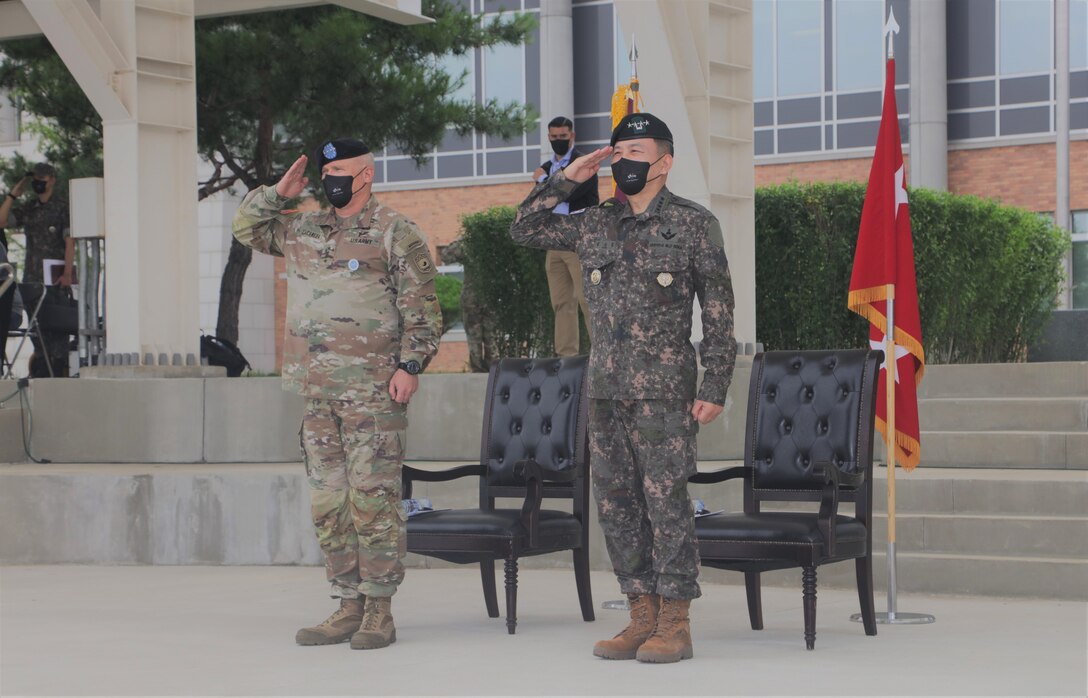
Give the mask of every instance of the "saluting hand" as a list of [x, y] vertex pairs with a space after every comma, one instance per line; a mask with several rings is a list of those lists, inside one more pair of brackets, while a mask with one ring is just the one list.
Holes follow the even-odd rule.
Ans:
[[16, 199], [22, 196], [25, 190], [27, 181], [30, 178], [24, 177], [12, 188], [11, 193]]
[[581, 183], [589, 179], [598, 172], [604, 160], [610, 157], [613, 151], [612, 147], [606, 146], [580, 157], [572, 162], [563, 171], [566, 178], [571, 181]]
[[301, 155], [291, 166], [277, 184], [275, 188], [278, 195], [287, 198], [293, 198], [299, 195], [303, 190], [310, 180], [304, 174], [308, 159], [306, 155]]

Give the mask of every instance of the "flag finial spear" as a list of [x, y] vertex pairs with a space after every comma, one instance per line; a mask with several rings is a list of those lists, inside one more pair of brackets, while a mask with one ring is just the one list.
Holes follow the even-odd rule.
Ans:
[[639, 55], [634, 32], [631, 39], [631, 47], [628, 56], [632, 69], [632, 79], [637, 79], [638, 75], [637, 70], [637, 63]]
[[895, 35], [899, 33], [900, 28], [894, 16], [894, 9], [889, 6], [889, 13], [888, 18], [883, 30], [883, 34], [888, 36], [887, 51], [887, 59], [894, 59], [894, 48], [893, 44]]

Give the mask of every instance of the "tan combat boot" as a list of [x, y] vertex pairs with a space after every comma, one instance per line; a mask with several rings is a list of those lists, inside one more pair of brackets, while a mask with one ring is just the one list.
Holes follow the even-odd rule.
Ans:
[[656, 595], [640, 595], [628, 594], [631, 620], [627, 627], [612, 639], [600, 641], [595, 644], [593, 652], [595, 656], [608, 659], [627, 660], [636, 658], [636, 652], [652, 633], [657, 622], [660, 603], [660, 597]]
[[689, 613], [690, 600], [674, 599], [663, 597], [655, 628], [652, 634], [637, 650], [636, 659], [641, 662], [658, 663], [671, 663], [694, 657], [690, 632]]
[[340, 608], [318, 626], [303, 628], [296, 633], [296, 642], [300, 645], [323, 645], [347, 642], [358, 629], [363, 619], [365, 596], [358, 599], [341, 599]]
[[369, 597], [366, 601], [362, 624], [351, 638], [351, 649], [374, 649], [386, 647], [396, 641], [396, 632], [393, 618], [391, 614], [391, 597]]

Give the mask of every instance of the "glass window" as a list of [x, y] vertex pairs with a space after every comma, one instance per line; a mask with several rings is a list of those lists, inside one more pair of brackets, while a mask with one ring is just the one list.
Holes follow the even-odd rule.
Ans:
[[[524, 46], [500, 45], [484, 49], [484, 101], [496, 100], [501, 104], [513, 102], [524, 103]], [[496, 21], [497, 15], [484, 20], [485, 24]]]
[[1073, 0], [1070, 4], [1070, 70], [1081, 70], [1088, 69], [1088, 0]]
[[1053, 11], [1051, 0], [999, 0], [998, 8], [999, 18], [999, 71], [1003, 75], [1046, 72], [1051, 70], [1052, 56], [1051, 31]]
[[474, 51], [471, 50], [462, 55], [448, 54], [438, 59], [437, 64], [440, 69], [451, 77], [451, 89], [449, 96], [458, 101], [475, 102], [476, 97], [474, 69]]
[[1072, 211], [1072, 233], [1073, 237], [1071, 275], [1072, 307], [1077, 309], [1088, 308], [1088, 210]]
[[821, 0], [777, 0], [777, 95], [784, 96], [818, 93], [822, 91], [822, 22], [823, 4]]
[[881, 89], [884, 75], [883, 24], [884, 0], [837, 0], [835, 10], [836, 90], [850, 90]]
[[753, 90], [755, 99], [768, 99], [774, 97], [773, 71], [774, 67], [773, 14], [774, 6], [772, 0], [753, 0]]

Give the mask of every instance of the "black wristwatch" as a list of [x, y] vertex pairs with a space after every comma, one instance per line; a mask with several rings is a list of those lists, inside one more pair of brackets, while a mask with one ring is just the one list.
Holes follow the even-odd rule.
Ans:
[[5, 195], [5, 199], [6, 197], [10, 197], [14, 200], [17, 200], [17, 198], [14, 194], [9, 191]]
[[397, 367], [411, 375], [417, 375], [421, 373], [423, 369], [420, 363], [413, 359], [413, 360], [399, 362]]

